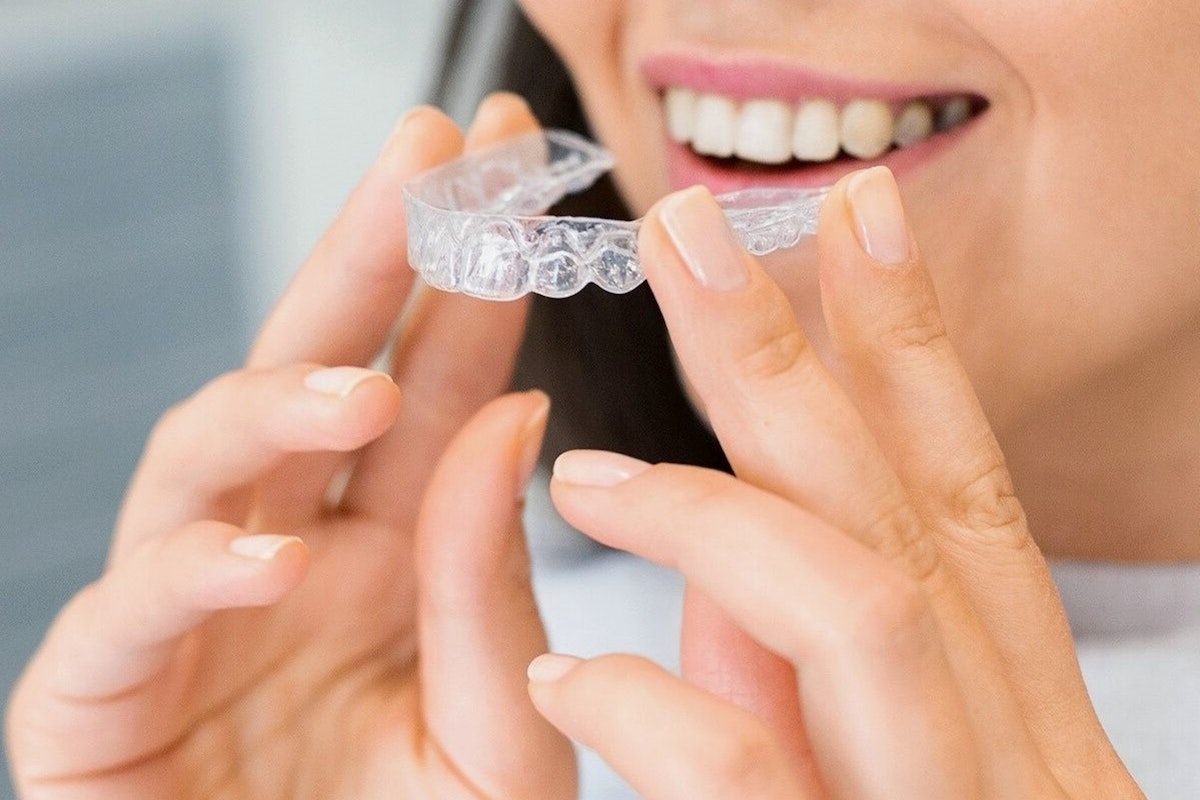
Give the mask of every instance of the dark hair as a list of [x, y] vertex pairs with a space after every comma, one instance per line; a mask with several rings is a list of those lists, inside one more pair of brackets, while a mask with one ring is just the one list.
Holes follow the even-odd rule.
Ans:
[[[556, 406], [547, 433], [546, 453], [549, 458], [567, 449], [585, 447], [619, 451], [651, 462], [667, 461], [728, 469], [726, 459], [711, 432], [700, 422], [680, 386], [662, 317], [647, 284], [626, 295], [613, 295], [591, 286], [569, 299], [534, 298], [526, 337], [514, 380], [515, 389], [539, 388], [549, 392]], [[589, 134], [589, 128], [569, 73], [553, 49], [520, 12], [514, 10], [503, 46], [496, 59], [493, 84], [473, 87], [472, 103], [488, 91], [507, 90], [524, 96], [543, 125]], [[469, 55], [468, 31], [487, 4], [461, 0], [451, 23], [444, 65], [432, 99], [442, 105], [448, 101], [456, 65]], [[553, 212], [627, 219], [629, 215], [611, 179], [606, 177], [588, 192], [567, 199]]]

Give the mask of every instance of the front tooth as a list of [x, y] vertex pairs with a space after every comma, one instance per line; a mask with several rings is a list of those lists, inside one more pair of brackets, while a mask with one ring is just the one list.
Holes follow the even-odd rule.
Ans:
[[970, 101], [964, 97], [958, 97], [947, 102], [940, 111], [937, 118], [937, 130], [945, 131], [955, 127], [967, 121], [971, 115], [971, 108]]
[[835, 104], [827, 100], [812, 100], [804, 103], [798, 108], [794, 122], [793, 145], [793, 155], [798, 159], [806, 161], [821, 162], [829, 161], [836, 157], [840, 148], [840, 123], [839, 112]]
[[700, 95], [697, 102], [693, 138], [693, 149], [701, 154], [725, 158], [732, 156], [735, 148], [737, 120], [737, 108], [732, 100], [718, 95]]
[[880, 156], [890, 148], [895, 132], [895, 127], [892, 112], [887, 104], [878, 100], [855, 100], [847, 104], [842, 113], [841, 138], [842, 149], [852, 156], [861, 159], [871, 159]]
[[933, 112], [927, 103], [919, 101], [913, 101], [905, 106], [896, 120], [895, 128], [894, 143], [901, 148], [910, 146], [925, 140], [934, 132]]
[[791, 106], [780, 101], [766, 100], [753, 100], [744, 104], [740, 113], [735, 151], [736, 155], [742, 159], [769, 164], [783, 164], [792, 159], [792, 137], [793, 115]]
[[669, 134], [674, 141], [680, 143], [688, 143], [692, 138], [695, 127], [697, 96], [694, 91], [686, 89], [669, 89], [666, 95], [666, 112]]

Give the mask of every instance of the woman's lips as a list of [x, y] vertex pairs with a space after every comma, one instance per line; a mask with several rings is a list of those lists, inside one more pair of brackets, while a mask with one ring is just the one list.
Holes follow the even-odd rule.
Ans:
[[907, 84], [846, 78], [763, 57], [730, 57], [718, 58], [678, 52], [663, 52], [646, 57], [639, 63], [643, 76], [652, 87], [660, 91], [670, 87], [686, 87], [699, 92], [718, 94], [740, 101], [764, 98], [796, 103], [811, 98], [826, 98], [842, 104], [856, 98], [874, 98], [890, 102], [896, 102], [918, 97], [943, 97], [971, 93], [960, 88], [915, 83]]
[[760, 58], [717, 59], [689, 54], [667, 53], [648, 58], [641, 64], [649, 84], [662, 94], [671, 184], [677, 188], [701, 183], [720, 193], [753, 185], [813, 187], [827, 185], [854, 170], [882, 163], [900, 174], [911, 170], [959, 141], [987, 108], [987, 101], [978, 95], [941, 86], [860, 81], [818, 73], [803, 67]]

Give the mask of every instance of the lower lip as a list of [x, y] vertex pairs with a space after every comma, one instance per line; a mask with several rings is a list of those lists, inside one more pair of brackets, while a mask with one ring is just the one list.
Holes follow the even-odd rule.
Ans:
[[719, 162], [696, 154], [689, 146], [667, 139], [668, 163], [668, 178], [673, 191], [702, 184], [717, 195], [754, 187], [820, 188], [830, 186], [851, 172], [880, 165], [886, 166], [899, 178], [918, 169], [959, 144], [967, 134], [977, 126], [986, 112], [950, 131], [938, 134], [916, 145], [902, 149], [896, 149], [875, 160], [843, 159], [832, 163], [793, 167], [770, 167], [754, 168], [726, 166]]

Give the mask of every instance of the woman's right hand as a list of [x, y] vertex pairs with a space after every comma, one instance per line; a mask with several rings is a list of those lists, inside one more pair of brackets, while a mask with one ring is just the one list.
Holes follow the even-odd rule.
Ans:
[[548, 400], [538, 393], [495, 397], [505, 390], [524, 325], [525, 304], [488, 303], [436, 292], [421, 293], [394, 350], [392, 376], [365, 369], [387, 344], [411, 288], [401, 188], [409, 177], [469, 150], [537, 127], [522, 101], [502, 94], [486, 101], [466, 139], [440, 112], [422, 108], [407, 117], [263, 328], [245, 370], [225, 375], [167, 414], [156, 428], [129, 491], [105, 574], [66, 606], [19, 683], [9, 709], [8, 740], [17, 786], [25, 800], [128, 800], [132, 798], [558, 798], [574, 796], [575, 766], [568, 743], [535, 712], [526, 692], [525, 667], [547, 645], [532, 595], [518, 500], [533, 468], [545, 423]]

